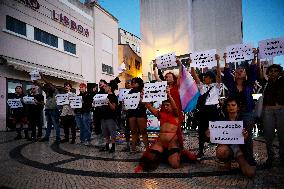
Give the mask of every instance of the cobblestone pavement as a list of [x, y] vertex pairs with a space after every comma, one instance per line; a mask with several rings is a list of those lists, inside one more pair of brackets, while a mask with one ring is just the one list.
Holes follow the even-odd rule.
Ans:
[[[66, 143], [58, 145], [52, 144], [53, 137], [50, 143], [42, 143], [38, 142], [32, 143], [23, 139], [16, 141], [12, 139], [16, 136], [14, 132], [0, 132], [0, 188], [25, 188], [29, 189], [34, 188], [73, 188], [110, 188], [114, 189], [125, 188], [146, 188], [153, 189], [176, 188], [210, 188], [214, 189], [225, 188], [284, 188], [284, 169], [276, 160], [274, 168], [270, 169], [265, 169], [262, 165], [265, 161], [266, 157], [265, 146], [261, 138], [255, 138], [254, 145], [254, 153], [258, 164], [256, 177], [253, 179], [249, 179], [241, 175], [235, 162], [231, 171], [224, 170], [214, 157], [215, 153], [215, 146], [210, 145], [206, 148], [205, 157], [201, 162], [195, 163], [183, 163], [181, 169], [173, 169], [166, 165], [162, 164], [156, 171], [149, 173], [134, 173], [134, 169], [137, 164], [141, 153], [135, 154], [131, 154], [127, 152], [120, 152], [124, 144], [118, 144], [116, 152], [112, 155], [107, 152], [101, 152], [92, 146], [87, 147], [83, 145]], [[196, 151], [198, 144], [196, 132], [192, 132], [185, 137], [186, 147]], [[275, 150], [278, 150], [276, 143]], [[93, 139], [92, 143], [96, 142]]]

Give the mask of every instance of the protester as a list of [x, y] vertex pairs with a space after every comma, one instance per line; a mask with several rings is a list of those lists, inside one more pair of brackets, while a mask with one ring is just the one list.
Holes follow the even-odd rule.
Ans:
[[[29, 96], [34, 98], [34, 103], [36, 104], [29, 104], [27, 105], [28, 109], [28, 117], [29, 125], [31, 129], [31, 140], [34, 142], [42, 137], [42, 124], [43, 126], [42, 120], [42, 116], [44, 105], [44, 97], [43, 95], [39, 93], [39, 87], [35, 85], [32, 85], [31, 87], [30, 94]], [[36, 133], [37, 128], [38, 126], [38, 133], [37, 131]], [[35, 134], [37, 133], [37, 135]]]
[[263, 106], [263, 122], [264, 136], [266, 141], [266, 145], [268, 158], [266, 162], [266, 167], [271, 167], [275, 159], [275, 156], [273, 148], [273, 144], [275, 133], [275, 129], [277, 129], [277, 134], [279, 142], [279, 151], [281, 164], [284, 165], [284, 78], [282, 74], [283, 68], [279, 65], [273, 64], [267, 68], [266, 73], [268, 77], [268, 80], [264, 87]]
[[[221, 72], [220, 65], [219, 60], [220, 62], [220, 56], [216, 54], [215, 58], [217, 62], [217, 76], [211, 71], [206, 72], [203, 76], [203, 84], [201, 81], [194, 68], [195, 67], [191, 67], [191, 74], [195, 81], [197, 85], [201, 95], [197, 103], [197, 107], [198, 111], [195, 115], [198, 120], [199, 149], [198, 158], [200, 158], [205, 155], [204, 154], [203, 149], [204, 151], [204, 146], [205, 142], [209, 142], [209, 138], [205, 136], [205, 131], [208, 129], [209, 125], [209, 121], [213, 121], [218, 120], [219, 116], [218, 111], [218, 107], [220, 95], [221, 85]], [[189, 63], [191, 63], [191, 60], [189, 60]], [[216, 80], [216, 83], [213, 82]]]

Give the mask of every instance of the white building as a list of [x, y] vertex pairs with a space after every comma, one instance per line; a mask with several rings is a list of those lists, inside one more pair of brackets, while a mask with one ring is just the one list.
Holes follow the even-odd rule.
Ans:
[[121, 28], [119, 28], [118, 33], [118, 43], [121, 44], [128, 44], [135, 53], [139, 56], [141, 56], [141, 39], [133, 34]]
[[237, 44], [242, 42], [242, 0], [155, 0], [140, 0], [141, 10], [141, 38], [142, 42], [141, 47], [141, 55], [143, 63], [143, 79], [147, 80], [151, 70], [150, 62], [157, 56], [175, 51], [177, 55], [187, 54], [196, 51], [201, 51], [215, 48], [219, 54], [223, 53], [226, 45]]
[[65, 81], [72, 81], [75, 87], [81, 82], [88, 82], [97, 83], [101, 79], [111, 80], [116, 76], [118, 53], [118, 20], [96, 3], [87, 6], [76, 0], [2, 0], [0, 3], [0, 95], [0, 130], [4, 130], [6, 126], [6, 120], [8, 115], [6, 101], [9, 93], [13, 93], [16, 85], [22, 85], [25, 90], [30, 88], [31, 82], [29, 72], [35, 69], [39, 69], [53, 83], [58, 86], [62, 86]]

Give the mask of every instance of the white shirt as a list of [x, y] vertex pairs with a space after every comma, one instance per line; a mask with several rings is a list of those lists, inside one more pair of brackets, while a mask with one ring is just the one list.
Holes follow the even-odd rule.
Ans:
[[199, 89], [201, 95], [202, 95], [207, 92], [210, 88], [211, 86], [212, 88], [209, 93], [207, 97], [205, 105], [214, 105], [219, 104], [219, 101], [221, 89], [221, 84], [215, 83], [211, 83], [213, 84], [208, 85], [201, 83], [197, 85]]

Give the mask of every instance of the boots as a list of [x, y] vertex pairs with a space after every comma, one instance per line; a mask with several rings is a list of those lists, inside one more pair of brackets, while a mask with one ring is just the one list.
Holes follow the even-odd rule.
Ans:
[[114, 153], [115, 151], [115, 143], [112, 143], [112, 146], [110, 150], [109, 149], [109, 153]]

